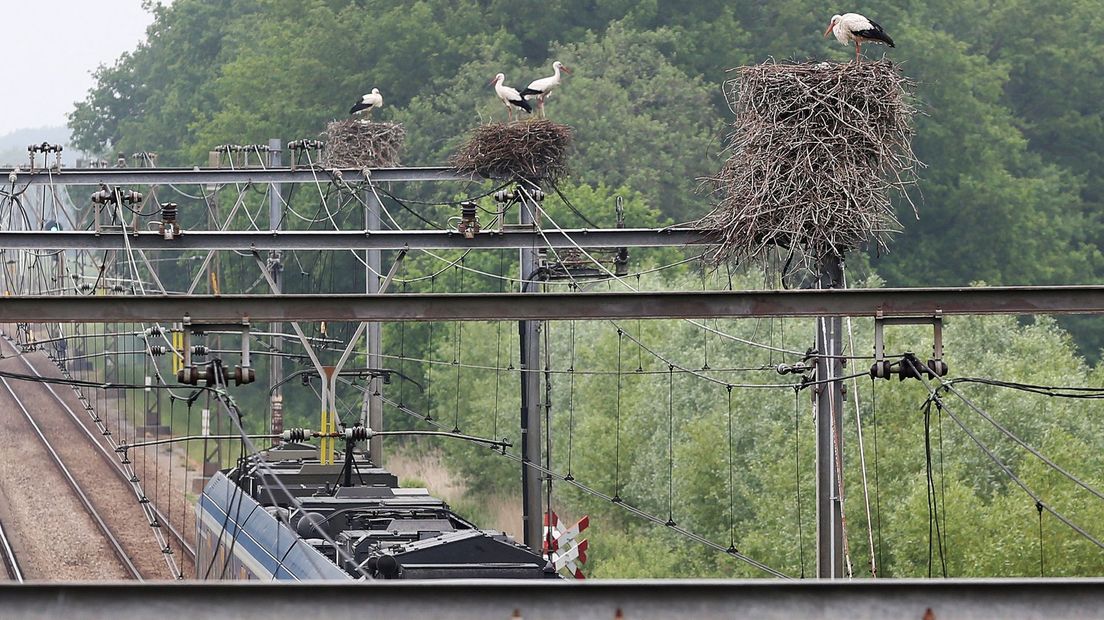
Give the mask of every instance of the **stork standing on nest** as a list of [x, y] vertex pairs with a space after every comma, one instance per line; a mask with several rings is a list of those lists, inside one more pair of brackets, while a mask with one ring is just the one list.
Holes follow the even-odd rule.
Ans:
[[540, 116], [544, 118], [544, 103], [546, 99], [550, 94], [552, 90], [559, 86], [561, 82], [561, 71], [570, 74], [572, 70], [559, 61], [554, 61], [553, 66], [554, 75], [548, 77], [539, 79], [532, 82], [520, 93], [525, 98], [536, 97]]
[[371, 92], [362, 96], [362, 97], [350, 110], [350, 115], [358, 115], [369, 116], [372, 110], [383, 107], [383, 99], [377, 87], [373, 88]]
[[832, 17], [829, 25], [824, 34], [825, 38], [832, 33], [842, 45], [847, 45], [853, 42], [855, 46], [855, 61], [860, 62], [861, 43], [866, 42], [886, 44], [890, 47], [895, 47], [893, 40], [880, 25], [864, 16], [856, 13], [847, 13], [842, 15], [837, 14]]
[[532, 113], [532, 107], [525, 98], [514, 88], [503, 85], [505, 78], [504, 73], [498, 73], [490, 82], [494, 87], [496, 94], [506, 107], [508, 112], [508, 120], [513, 121], [513, 113], [515, 108], [523, 110], [527, 113]]

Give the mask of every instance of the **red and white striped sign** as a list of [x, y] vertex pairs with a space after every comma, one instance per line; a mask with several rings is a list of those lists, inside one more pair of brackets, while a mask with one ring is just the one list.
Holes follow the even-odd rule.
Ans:
[[[569, 575], [577, 579], [585, 579], [580, 567], [587, 562], [588, 540], [580, 540], [581, 534], [589, 525], [589, 516], [584, 516], [571, 527], [564, 528], [555, 512], [544, 514], [544, 551], [557, 571], [562, 571], [566, 570]], [[551, 526], [548, 524], [551, 516]]]

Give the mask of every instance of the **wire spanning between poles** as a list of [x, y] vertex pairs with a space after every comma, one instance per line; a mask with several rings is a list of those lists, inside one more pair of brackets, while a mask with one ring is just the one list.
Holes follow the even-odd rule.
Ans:
[[611, 501], [619, 504], [622, 500], [619, 494], [620, 488], [620, 439], [622, 388], [622, 384], [623, 376], [621, 372], [622, 364], [622, 351], [623, 333], [619, 327], [617, 333], [618, 337], [617, 342], [617, 377], [615, 407], [615, 468], [614, 491]]
[[728, 493], [729, 497], [728, 516], [728, 520], [730, 539], [729, 551], [735, 551], [735, 521], [734, 506], [735, 502], [734, 473], [733, 424], [733, 413], [732, 390], [732, 386], [726, 386], [727, 402], [727, 438], [728, 456], [727, 462], [728, 468]]
[[668, 519], [666, 525], [671, 528], [677, 524], [673, 518], [673, 476], [674, 458], [673, 454], [674, 420], [673, 388], [674, 382], [673, 366], [669, 366], [668, 381], [668, 465], [669, 472], [668, 499]]
[[[611, 271], [602, 263], [596, 259], [583, 247], [566, 233], [547, 212], [543, 213], [554, 226], [554, 231], [564, 235], [578, 251], [582, 253], [585, 257], [612, 278], [624, 286], [635, 292], [639, 290], [628, 283], [625, 279]], [[697, 321], [690, 319], [682, 319], [699, 328], [706, 329], [722, 337], [736, 341], [749, 346], [774, 350], [781, 353], [804, 357], [805, 353], [797, 351], [781, 349], [737, 337], [711, 328]], [[530, 193], [523, 187], [518, 188], [528, 195]], [[538, 222], [538, 229], [544, 237], [544, 231], [540, 227]], [[546, 244], [552, 247], [545, 235]]]
[[956, 396], [968, 407], [988, 422], [1004, 435], [1039, 459], [1072, 482], [1100, 499], [1104, 499], [1104, 493], [1087, 483], [1068, 471], [1027, 443], [1002, 425], [989, 414], [975, 404], [956, 389], [952, 383], [948, 381], [937, 387], [936, 391], [946, 391]]
[[920, 363], [914, 359], [907, 357], [902, 362], [911, 364], [914, 372], [918, 374], [922, 383], [929, 392], [929, 399], [939, 406], [987, 457], [1007, 476], [1029, 496], [1035, 503], [1058, 519], [1068, 527], [1098, 547], [1104, 550], [1104, 543], [1048, 504], [1033, 490], [1025, 483], [986, 445], [968, 428], [939, 395], [937, 391], [925, 377]]
[[[867, 528], [871, 576], [876, 579], [878, 575], [874, 541], [874, 530], [872, 520], [866, 462], [861, 413], [860, 393], [857, 376], [852, 381], [852, 393], [854, 394], [855, 416], [863, 495]], [[847, 317], [846, 321], [849, 343], [849, 353], [853, 356], [855, 348], [851, 317]]]

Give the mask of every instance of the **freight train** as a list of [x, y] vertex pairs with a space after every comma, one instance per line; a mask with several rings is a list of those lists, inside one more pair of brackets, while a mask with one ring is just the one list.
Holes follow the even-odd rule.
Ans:
[[421, 488], [400, 488], [396, 475], [371, 463], [365, 455], [353, 454], [350, 442], [343, 463], [320, 464], [318, 449], [311, 444], [287, 442], [211, 477], [197, 503], [196, 570], [198, 579], [316, 580], [513, 578], [520, 579], [560, 578], [547, 559], [502, 532], [480, 529], [451, 510], [447, 504]]

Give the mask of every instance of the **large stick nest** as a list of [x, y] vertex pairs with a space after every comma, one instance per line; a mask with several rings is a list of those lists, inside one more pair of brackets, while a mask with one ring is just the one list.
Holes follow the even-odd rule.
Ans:
[[539, 120], [484, 124], [473, 129], [469, 139], [450, 159], [450, 164], [461, 172], [478, 174], [489, 178], [508, 179], [548, 180], [555, 182], [568, 173], [567, 161], [573, 137], [573, 130], [568, 126], [543, 119]]
[[325, 142], [322, 154], [323, 165], [328, 168], [385, 168], [398, 166], [405, 138], [405, 130], [402, 124], [387, 122], [376, 122], [363, 119], [351, 118], [329, 122], [323, 134]]
[[872, 240], [880, 250], [886, 250], [889, 235], [901, 231], [890, 197], [900, 193], [911, 206], [906, 189], [915, 182], [918, 163], [911, 149], [913, 107], [910, 103], [913, 83], [888, 60], [857, 63], [762, 64], [738, 68], [738, 77], [725, 83], [725, 95], [735, 116], [727, 146], [730, 156], [713, 182], [715, 209], [698, 224], [715, 232], [718, 247], [711, 257], [715, 262], [775, 257], [777, 249], [808, 264], [832, 253], [839, 256]]

